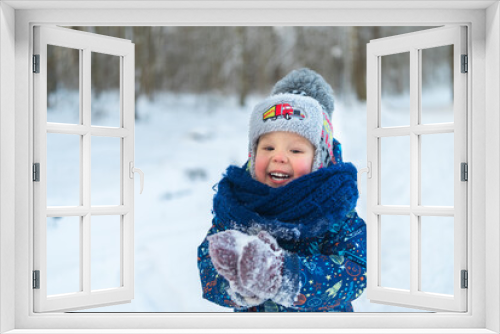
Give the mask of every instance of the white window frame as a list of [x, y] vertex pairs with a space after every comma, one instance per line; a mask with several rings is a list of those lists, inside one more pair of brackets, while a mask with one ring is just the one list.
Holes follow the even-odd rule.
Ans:
[[[34, 162], [39, 164], [39, 180], [33, 184], [34, 200], [34, 269], [39, 272], [39, 288], [34, 290], [34, 312], [45, 312], [63, 310], [73, 310], [130, 302], [134, 295], [134, 183], [132, 170], [134, 163], [135, 90], [134, 53], [134, 44], [127, 40], [72, 30], [64, 28], [43, 25], [34, 27], [34, 54], [39, 55], [39, 73], [33, 74], [34, 88]], [[46, 222], [48, 217], [78, 217], [80, 228], [79, 292], [57, 295], [48, 295], [47, 282], [47, 226]], [[47, 123], [47, 45], [53, 45], [78, 50], [80, 58], [79, 79], [80, 89], [79, 124]], [[80, 139], [80, 157], [79, 161], [80, 187], [80, 196], [78, 206], [47, 207], [47, 137], [48, 133], [78, 135]], [[104, 215], [118, 216], [120, 223], [120, 287], [92, 291], [91, 280], [91, 218]], [[91, 117], [91, 52], [112, 55], [119, 58], [119, 79], [120, 101], [117, 127], [92, 126]], [[119, 139], [120, 158], [119, 183], [120, 205], [95, 206], [91, 204], [91, 163], [92, 139], [98, 136]]]
[[[1, 240], [0, 255], [0, 331], [13, 333], [72, 332], [83, 329], [87, 332], [102, 333], [127, 329], [128, 333], [162, 332], [167, 333], [181, 332], [180, 328], [185, 328], [184, 333], [219, 332], [262, 332], [340, 333], [349, 328], [350, 333], [388, 332], [407, 333], [445, 333], [456, 332], [479, 333], [500, 333], [499, 243], [500, 195], [500, 116], [500, 12], [498, 1], [376, 1], [284, 2], [274, 1], [204, 2], [178, 1], [148, 2], [80, 1], [76, 2], [22, 1], [6, 1], [0, 2], [0, 64], [2, 72], [0, 79], [0, 180], [2, 184], [0, 195]], [[470, 43], [469, 108], [468, 131], [471, 135], [468, 143], [469, 161], [469, 197], [468, 266], [469, 270], [468, 311], [464, 313], [388, 314], [355, 313], [351, 314], [175, 314], [79, 314], [69, 313], [33, 314], [33, 292], [31, 288], [33, 212], [31, 174], [33, 120], [31, 103], [32, 85], [30, 73], [32, 36], [32, 27], [37, 24], [84, 25], [363, 25], [421, 25], [432, 26], [448, 24], [468, 25]], [[132, 9], [112, 9], [120, 4]]]
[[[468, 309], [466, 304], [467, 290], [461, 287], [462, 270], [467, 270], [466, 230], [467, 226], [467, 182], [461, 180], [461, 163], [467, 163], [467, 135], [466, 126], [467, 104], [467, 73], [461, 73], [461, 55], [467, 55], [467, 32], [464, 26], [452, 25], [373, 40], [367, 46], [367, 148], [368, 164], [371, 168], [371, 177], [367, 180], [368, 206], [367, 215], [368, 257], [367, 261], [368, 273], [367, 297], [370, 301], [396, 305], [411, 306], [427, 310], [464, 311]], [[453, 293], [449, 295], [430, 293], [421, 291], [421, 219], [425, 216], [452, 217], [454, 222], [453, 249], [454, 268], [453, 273]], [[453, 121], [441, 124], [423, 124], [421, 120], [422, 50], [451, 45], [454, 51], [453, 64], [454, 77], [453, 82]], [[454, 205], [447, 207], [422, 205], [421, 183], [421, 138], [427, 134], [453, 133], [453, 191]], [[388, 215], [397, 215], [409, 219], [410, 242], [408, 246], [410, 258], [409, 265], [409, 290], [397, 289], [382, 286], [381, 253], [382, 244], [381, 235], [381, 218]], [[383, 111], [381, 105], [382, 83], [382, 56], [407, 53], [409, 57], [409, 125], [384, 127], [381, 121]], [[381, 140], [389, 137], [408, 138], [410, 163], [409, 178], [410, 199], [408, 205], [389, 205], [381, 202]]]

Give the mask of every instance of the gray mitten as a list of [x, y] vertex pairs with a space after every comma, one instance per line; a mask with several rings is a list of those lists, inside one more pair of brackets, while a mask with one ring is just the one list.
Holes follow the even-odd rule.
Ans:
[[273, 298], [278, 292], [282, 284], [282, 275], [284, 259], [283, 251], [279, 246], [275, 239], [266, 231], [261, 231], [254, 240], [249, 240], [244, 246], [238, 262], [237, 275], [238, 273], [238, 280], [243, 288], [264, 300]]
[[249, 236], [241, 232], [234, 230], [229, 230], [214, 234], [208, 237], [209, 245], [209, 253], [213, 264], [218, 273], [224, 277], [229, 282], [232, 289], [244, 297], [255, 298], [255, 295], [246, 289], [242, 287], [238, 278], [237, 268], [242, 246], [247, 243]]

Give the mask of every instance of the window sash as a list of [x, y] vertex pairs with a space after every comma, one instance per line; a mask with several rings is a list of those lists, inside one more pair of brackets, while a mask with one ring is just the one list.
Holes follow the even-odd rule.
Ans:
[[[413, 308], [420, 308], [428, 310], [467, 311], [467, 290], [461, 288], [461, 270], [467, 270], [467, 183], [460, 180], [460, 164], [467, 161], [467, 129], [466, 125], [467, 95], [467, 75], [460, 73], [460, 54], [467, 54], [466, 43], [466, 27], [451, 26], [395, 36], [371, 41], [367, 47], [367, 121], [368, 161], [372, 167], [372, 176], [367, 183], [367, 192], [368, 278], [367, 296], [371, 301]], [[419, 291], [421, 282], [420, 267], [420, 220], [421, 216], [443, 216], [454, 217], [454, 292], [453, 296], [441, 295]], [[454, 50], [454, 93], [453, 97], [454, 123], [423, 125], [419, 124], [421, 80], [420, 50], [453, 44]], [[424, 206], [419, 203], [421, 178], [420, 173], [420, 134], [454, 133], [454, 207], [434, 207]], [[382, 214], [395, 215], [405, 215], [410, 217], [410, 291], [381, 287], [381, 218]], [[410, 52], [410, 126], [381, 128], [381, 56]], [[381, 139], [395, 136], [410, 137], [410, 205], [406, 206], [381, 205], [380, 177]]]
[[[134, 157], [134, 46], [130, 41], [50, 26], [35, 27], [34, 44], [34, 54], [40, 54], [40, 73], [34, 74], [34, 161], [40, 163], [40, 181], [34, 183], [34, 270], [40, 270], [40, 289], [34, 289], [34, 312], [65, 311], [129, 302], [133, 297], [133, 267], [133, 248], [134, 184], [128, 169]], [[47, 45], [53, 45], [80, 50], [79, 88], [80, 94], [80, 123], [76, 124], [47, 123]], [[61, 295], [48, 295], [47, 286], [47, 217], [78, 217], [80, 250], [79, 266], [80, 276], [80, 292]], [[47, 152], [47, 133], [79, 135], [80, 139], [80, 201], [79, 206], [47, 207], [47, 184], [46, 180]], [[120, 216], [120, 287], [103, 290], [91, 290], [91, 216], [114, 215]], [[120, 57], [120, 126], [116, 128], [91, 126], [91, 65], [90, 61], [92, 51]], [[91, 204], [91, 140], [93, 136], [115, 137], [120, 139], [120, 206], [95, 206]]]

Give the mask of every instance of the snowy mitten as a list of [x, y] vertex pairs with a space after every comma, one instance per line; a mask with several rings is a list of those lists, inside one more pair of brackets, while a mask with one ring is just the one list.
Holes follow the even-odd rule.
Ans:
[[274, 238], [268, 232], [262, 231], [254, 239], [249, 241], [243, 248], [242, 253], [238, 262], [238, 277], [242, 287], [250, 291], [258, 297], [262, 299], [270, 299], [276, 295], [282, 283], [282, 275], [284, 256], [283, 251], [279, 246]]
[[237, 265], [241, 250], [242, 245], [246, 243], [249, 237], [244, 233], [234, 230], [228, 230], [211, 235], [207, 238], [209, 242], [209, 253], [213, 264], [218, 273], [224, 277], [229, 282], [232, 289], [245, 297], [256, 297], [251, 292], [242, 287], [238, 279], [237, 270]]

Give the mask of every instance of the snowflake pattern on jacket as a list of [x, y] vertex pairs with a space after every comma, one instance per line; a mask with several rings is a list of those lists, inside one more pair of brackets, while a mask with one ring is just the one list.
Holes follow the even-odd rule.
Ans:
[[[233, 308], [237, 312], [353, 312], [351, 302], [360, 296], [366, 287], [366, 225], [353, 209], [341, 220], [331, 223], [328, 231], [318, 236], [297, 240], [283, 240], [278, 238], [278, 244], [285, 251], [282, 288], [273, 299], [264, 301], [258, 305], [247, 304], [244, 298], [231, 291], [229, 283], [214, 267], [210, 258], [207, 237], [202, 243], [198, 248], [198, 265], [204, 298], [221, 306]], [[214, 214], [212, 225], [206, 237], [232, 228], [223, 222]], [[336, 161], [332, 163], [342, 162], [340, 144], [335, 141]]]

